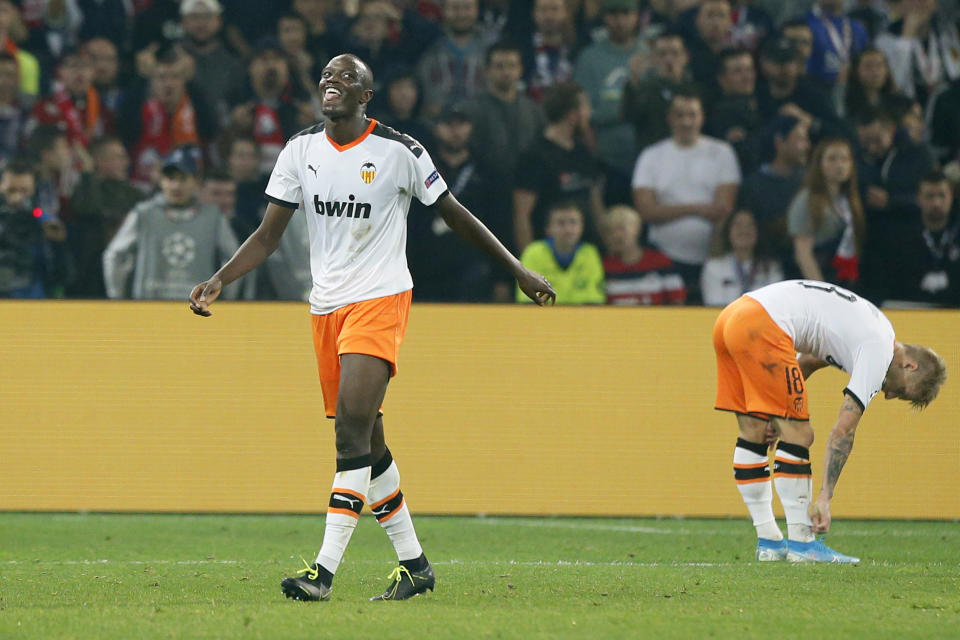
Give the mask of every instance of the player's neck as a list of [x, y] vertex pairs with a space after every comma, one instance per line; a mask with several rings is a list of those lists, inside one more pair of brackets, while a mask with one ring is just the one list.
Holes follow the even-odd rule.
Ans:
[[361, 113], [355, 116], [348, 116], [341, 118], [325, 118], [325, 131], [328, 138], [339, 145], [345, 145], [358, 139], [370, 125], [370, 121], [365, 114]]

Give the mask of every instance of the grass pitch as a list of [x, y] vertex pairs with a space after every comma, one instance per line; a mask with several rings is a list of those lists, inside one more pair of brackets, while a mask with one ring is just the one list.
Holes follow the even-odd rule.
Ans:
[[821, 638], [960, 637], [960, 526], [952, 522], [836, 522], [827, 544], [864, 559], [858, 567], [753, 562], [753, 529], [746, 520], [696, 520], [418, 517], [415, 523], [438, 576], [436, 592], [404, 603], [370, 603], [367, 598], [383, 591], [395, 561], [389, 542], [372, 517], [364, 513], [335, 583], [331, 603], [300, 603], [283, 599], [278, 582], [300, 566], [299, 555], [311, 561], [322, 538], [323, 516], [252, 516], [0, 514], [0, 638], [86, 639], [141, 638], [458, 638], [761, 638], [772, 634]]

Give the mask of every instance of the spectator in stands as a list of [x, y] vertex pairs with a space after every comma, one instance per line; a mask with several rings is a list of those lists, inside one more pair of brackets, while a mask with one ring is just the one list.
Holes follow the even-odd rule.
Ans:
[[877, 36], [886, 30], [889, 19], [887, 13], [886, 8], [881, 9], [884, 3], [879, 3], [874, 0], [855, 0], [856, 7], [848, 12], [848, 17], [853, 20], [859, 21], [863, 25], [867, 32], [867, 42], [874, 42]]
[[65, 52], [57, 69], [57, 81], [53, 84], [51, 94], [38, 102], [32, 112], [33, 117], [39, 124], [54, 125], [65, 131], [69, 142], [72, 146], [88, 147], [92, 141], [107, 134], [113, 126], [109, 112], [101, 105], [100, 95], [93, 83], [93, 70], [92, 61], [82, 49], [72, 49]]
[[246, 239], [246, 235], [242, 235], [232, 223], [236, 217], [237, 197], [237, 185], [231, 178], [228, 172], [215, 170], [207, 173], [203, 180], [203, 185], [198, 197], [199, 202], [214, 205], [227, 220], [231, 222], [231, 226], [240, 242]]
[[608, 251], [603, 260], [606, 287], [607, 303], [615, 305], [642, 305], [685, 304], [686, 290], [682, 276], [674, 270], [672, 261], [664, 254], [654, 248], [641, 245], [642, 220], [636, 210], [624, 205], [616, 205], [607, 210], [604, 226], [604, 238]]
[[66, 132], [53, 125], [39, 125], [24, 145], [36, 159], [35, 170], [35, 189], [34, 202], [48, 215], [59, 218], [69, 218], [69, 199], [78, 177], [72, 153]]
[[489, 44], [478, 27], [478, 0], [443, 0], [443, 35], [421, 57], [417, 66], [417, 76], [423, 91], [423, 110], [427, 117], [435, 117], [446, 107], [471, 99], [484, 86], [484, 52]]
[[890, 98], [889, 110], [895, 121], [898, 128], [903, 131], [907, 139], [915, 145], [924, 146], [935, 157], [933, 150], [928, 144], [927, 123], [922, 105], [914, 100], [901, 94], [896, 94]]
[[690, 53], [690, 68], [694, 79], [709, 92], [715, 92], [719, 53], [731, 45], [732, 29], [732, 12], [730, 0], [703, 0], [696, 9], [695, 32], [687, 39], [687, 46]]
[[846, 82], [850, 60], [869, 43], [866, 28], [859, 22], [843, 14], [843, 0], [818, 0], [807, 14], [807, 20], [813, 35], [813, 49], [806, 69], [810, 76], [819, 80], [825, 85], [831, 87], [838, 83], [842, 85]]
[[892, 106], [891, 101], [898, 93], [894, 85], [884, 53], [877, 48], [867, 47], [854, 58], [846, 88], [844, 116], [854, 121], [861, 116], [862, 111], [869, 106], [890, 111]]
[[68, 290], [70, 297], [103, 298], [105, 294], [102, 269], [102, 254], [122, 223], [124, 216], [139, 202], [144, 199], [143, 192], [131, 184], [128, 179], [130, 160], [128, 152], [118, 138], [106, 137], [94, 142], [90, 150], [93, 161], [93, 171], [83, 173], [70, 201], [73, 218], [69, 231], [69, 244], [77, 266], [77, 277]]
[[899, 132], [894, 118], [888, 112], [873, 107], [862, 110], [856, 122], [857, 135], [861, 151], [858, 155], [858, 177], [868, 222], [872, 225], [875, 221], [893, 222], [892, 217], [903, 213], [904, 208], [914, 204], [920, 178], [930, 169], [933, 163], [931, 153], [925, 145], [917, 145], [905, 133]]
[[711, 238], [715, 224], [724, 220], [733, 211], [741, 176], [735, 153], [728, 143], [701, 134], [704, 120], [701, 97], [695, 93], [676, 92], [668, 116], [672, 136], [645, 149], [637, 161], [632, 183], [636, 208], [642, 217], [650, 226], [649, 238], [651, 242], [673, 260], [684, 279], [690, 302], [699, 303], [700, 270], [708, 255]]
[[[194, 157], [180, 148], [163, 162], [160, 193], [132, 209], [103, 254], [104, 278], [109, 298], [158, 299], [180, 300], [191, 289], [193, 281], [220, 265], [234, 253], [239, 246], [228, 222], [215, 206], [197, 202], [198, 168]], [[242, 281], [225, 288], [224, 294], [228, 300], [237, 298]]]
[[687, 68], [689, 57], [682, 36], [675, 32], [666, 31], [653, 38], [653, 69], [646, 72], [632, 67], [630, 79], [624, 88], [623, 119], [632, 124], [638, 149], [642, 149], [669, 136], [670, 132], [666, 117], [675, 92], [682, 87], [689, 84], [689, 73]]
[[[540, 272], [552, 284], [557, 294], [556, 304], [603, 304], [606, 299], [603, 264], [599, 252], [593, 244], [581, 241], [584, 229], [584, 214], [575, 202], [556, 202], [549, 208], [545, 239], [535, 241], [525, 248], [521, 256], [521, 261], [526, 268]], [[529, 298], [517, 287], [516, 292], [516, 302], [528, 302]]]
[[40, 66], [36, 57], [31, 53], [19, 47], [17, 43], [18, 37], [26, 37], [26, 31], [16, 5], [9, 0], [0, 0], [0, 49], [12, 55], [17, 61], [20, 91], [24, 94], [34, 97], [38, 95], [40, 88]]
[[292, 11], [303, 19], [307, 29], [307, 37], [306, 48], [318, 65], [324, 66], [331, 56], [340, 51], [342, 47], [341, 39], [343, 34], [337, 33], [337, 29], [332, 28], [331, 23], [335, 22], [337, 17], [334, 13], [338, 4], [324, 0], [294, 0], [292, 4]]
[[581, 213], [589, 210], [591, 218], [586, 224], [587, 240], [598, 237], [597, 226], [603, 211], [603, 183], [599, 163], [582, 141], [582, 133], [589, 127], [590, 109], [586, 97], [579, 86], [571, 82], [553, 86], [546, 92], [544, 103], [547, 125], [541, 137], [521, 158], [518, 164], [513, 196], [514, 241], [517, 249], [522, 250], [542, 233], [547, 213], [554, 203], [561, 200], [576, 202]]
[[0, 178], [0, 298], [47, 298], [46, 287], [52, 284], [55, 266], [50, 244], [62, 245], [65, 238], [65, 230], [61, 221], [44, 213], [33, 205], [32, 199], [34, 192], [34, 175], [29, 162], [15, 158], [2, 170]]
[[98, 37], [86, 42], [83, 47], [83, 52], [90, 58], [93, 74], [93, 84], [98, 94], [101, 107], [111, 122], [115, 122], [123, 93], [119, 83], [119, 57], [116, 45], [109, 39], [102, 37]]
[[886, 298], [954, 307], [960, 307], [960, 222], [952, 208], [953, 198], [951, 186], [941, 171], [931, 171], [921, 178], [917, 195], [917, 204], [920, 210], [920, 220], [890, 243], [884, 264], [885, 270], [883, 280], [887, 285]]
[[797, 271], [792, 259], [793, 249], [793, 240], [787, 232], [787, 209], [802, 184], [810, 148], [809, 127], [807, 123], [792, 116], [778, 116], [768, 128], [770, 144], [774, 151], [773, 159], [745, 177], [739, 193], [739, 208], [753, 212], [761, 237], [769, 255], [779, 257], [788, 274], [795, 275]]
[[607, 197], [612, 201], [620, 202], [630, 201], [630, 170], [638, 152], [633, 142], [631, 126], [620, 118], [624, 87], [629, 76], [630, 59], [638, 55], [648, 55], [647, 46], [637, 36], [639, 17], [636, 0], [604, 0], [602, 7], [607, 39], [596, 42], [583, 50], [577, 58], [574, 74], [575, 81], [583, 87], [591, 106], [597, 153], [605, 168]]
[[422, 98], [420, 84], [417, 79], [412, 73], [401, 72], [389, 80], [386, 86], [387, 102], [386, 108], [377, 114], [378, 121], [399, 131], [411, 136], [425, 146], [429, 150], [433, 148], [433, 133], [428, 125], [421, 116]]
[[825, 91], [810, 82], [799, 82], [802, 71], [798, 58], [798, 52], [792, 41], [785, 37], [777, 37], [762, 45], [760, 52], [760, 68], [763, 81], [758, 88], [758, 101], [761, 113], [765, 121], [770, 121], [775, 115], [791, 115], [808, 122], [812, 136], [816, 137], [841, 133], [837, 116], [830, 99]]
[[538, 102], [543, 103], [545, 90], [549, 87], [572, 80], [574, 52], [574, 30], [568, 8], [564, 0], [534, 0], [532, 13], [534, 25], [534, 31], [524, 46], [523, 59], [526, 83], [529, 96]]
[[28, 120], [29, 114], [29, 98], [20, 92], [16, 58], [6, 52], [0, 52], [0, 166], [5, 164], [18, 153]]
[[156, 55], [159, 50], [169, 47], [182, 39], [184, 34], [181, 22], [180, 5], [180, 0], [152, 0], [147, 8], [138, 14], [133, 24], [132, 44], [138, 51], [138, 57], [146, 53], [150, 57]]
[[229, 97], [235, 95], [242, 90], [246, 81], [246, 68], [238, 57], [227, 50], [220, 37], [222, 26], [222, 8], [218, 0], [183, 0], [180, 7], [183, 28], [185, 35], [183, 46], [186, 52], [193, 58], [195, 67], [194, 79], [204, 90], [207, 102], [216, 110], [218, 122], [225, 123], [230, 113]]
[[236, 185], [237, 203], [234, 223], [238, 238], [244, 239], [259, 226], [264, 207], [263, 196], [267, 181], [265, 176], [260, 172], [260, 150], [254, 138], [238, 136], [230, 138], [226, 149], [227, 167], [227, 174]]
[[756, 97], [756, 73], [753, 58], [749, 51], [728, 49], [721, 53], [719, 57], [717, 82], [720, 92], [710, 109], [706, 130], [708, 134], [732, 144], [743, 172], [752, 171], [759, 163], [757, 144], [751, 135], [759, 131], [763, 124]]
[[276, 37], [277, 41], [287, 57], [291, 74], [301, 86], [311, 94], [316, 91], [315, 85], [319, 79], [320, 72], [329, 60], [329, 56], [324, 51], [314, 52], [308, 47], [308, 28], [306, 20], [298, 13], [287, 13], [282, 15], [277, 19]]
[[267, 173], [273, 168], [280, 151], [288, 138], [304, 128], [314, 123], [314, 114], [307, 95], [297, 91], [291, 82], [289, 64], [283, 51], [274, 39], [259, 43], [257, 52], [250, 64], [250, 89], [238, 97], [231, 115], [231, 128], [237, 134], [251, 137], [258, 142], [261, 153], [261, 172]]
[[941, 93], [933, 100], [930, 106], [931, 119], [930, 126], [930, 132], [931, 144], [939, 160], [945, 164], [952, 161], [960, 160], [960, 126], [957, 126], [957, 115], [960, 111], [960, 80], [955, 80]]
[[88, 42], [95, 39], [110, 43], [115, 51], [119, 47], [126, 46], [129, 32], [128, 26], [132, 16], [133, 8], [132, 4], [124, 0], [76, 0], [76, 7], [82, 16], [82, 22], [77, 33], [77, 41], [82, 42]]
[[813, 53], [814, 41], [813, 31], [805, 18], [801, 17], [786, 21], [781, 27], [780, 34], [792, 43], [797, 53], [798, 62], [801, 64], [800, 73], [801, 77], [806, 75], [810, 59]]
[[794, 257], [803, 278], [832, 282], [856, 289], [859, 281], [859, 258], [865, 230], [864, 214], [858, 189], [856, 167], [850, 144], [844, 139], [827, 139], [820, 142], [815, 149], [802, 188], [794, 198], [788, 211], [788, 230], [794, 241]]
[[758, 226], [752, 212], [741, 209], [730, 216], [724, 224], [720, 251], [704, 264], [701, 280], [704, 304], [711, 306], [725, 306], [747, 292], [784, 279], [782, 268], [776, 260], [764, 256], [764, 243], [759, 240]]
[[735, 0], [731, 3], [732, 11], [731, 16], [732, 20], [731, 39], [730, 46], [736, 48], [743, 48], [754, 52], [761, 42], [774, 32], [774, 23], [769, 13], [764, 9], [756, 5], [753, 0]]
[[894, 82], [900, 91], [926, 105], [932, 96], [949, 83], [960, 78], [960, 31], [957, 24], [938, 11], [936, 0], [899, 0], [901, 17], [889, 25], [887, 32], [878, 36], [876, 44], [886, 55]]
[[131, 149], [133, 162], [133, 179], [142, 184], [152, 186], [156, 178], [155, 171], [161, 159], [177, 148], [187, 146], [196, 147], [213, 137], [216, 125], [214, 113], [200, 93], [188, 91], [188, 80], [192, 65], [188, 55], [173, 47], [159, 49], [152, 60], [148, 60], [142, 70], [149, 74], [147, 83], [140, 82], [132, 87], [130, 97], [124, 101], [118, 127], [127, 146]]
[[[462, 241], [430, 207], [425, 210], [412, 213], [408, 225], [408, 262], [411, 272], [417, 283], [414, 294], [415, 300], [442, 301], [486, 301], [491, 299], [492, 268], [485, 255]], [[466, 112], [457, 106], [450, 106], [440, 115], [435, 131], [436, 146], [430, 151], [436, 167], [449, 185], [451, 194], [493, 230], [509, 226], [509, 219], [491, 208], [493, 186], [485, 182], [470, 154], [471, 121]], [[514, 284], [508, 273], [501, 280]], [[499, 213], [502, 220], [491, 220], [491, 216]]]

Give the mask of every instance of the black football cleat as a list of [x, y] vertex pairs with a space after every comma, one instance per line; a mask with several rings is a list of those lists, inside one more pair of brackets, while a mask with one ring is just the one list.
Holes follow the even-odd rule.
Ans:
[[282, 591], [287, 598], [300, 601], [325, 601], [330, 599], [332, 587], [325, 584], [319, 579], [319, 567], [316, 563], [298, 571], [299, 577], [287, 577], [281, 583]]
[[418, 571], [410, 571], [407, 567], [400, 565], [390, 574], [389, 578], [392, 582], [383, 594], [370, 598], [370, 601], [405, 600], [429, 591], [433, 591], [435, 584], [435, 575], [431, 565], [427, 562], [426, 567]]

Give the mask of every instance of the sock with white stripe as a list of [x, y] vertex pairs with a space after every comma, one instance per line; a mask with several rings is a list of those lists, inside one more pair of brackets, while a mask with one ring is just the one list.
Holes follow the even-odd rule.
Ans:
[[759, 538], [782, 540], [783, 536], [776, 522], [772, 507], [772, 489], [766, 443], [753, 443], [738, 437], [734, 455], [734, 475], [742, 498], [750, 513]]
[[426, 560], [420, 562], [423, 552], [417, 537], [410, 512], [400, 488], [400, 473], [388, 449], [383, 457], [373, 465], [368, 495], [370, 507], [372, 512], [389, 537], [396, 551], [399, 562], [412, 571], [421, 569], [421, 563], [425, 568]]
[[802, 446], [781, 441], [777, 447], [774, 464], [774, 482], [777, 493], [784, 508], [788, 529], [788, 539], [800, 542], [811, 542], [814, 538], [809, 510], [812, 491], [812, 475], [808, 448]]
[[334, 480], [327, 512], [323, 542], [315, 562], [320, 566], [320, 580], [330, 586], [357, 523], [369, 489], [371, 470], [369, 455], [337, 460], [337, 470]]

